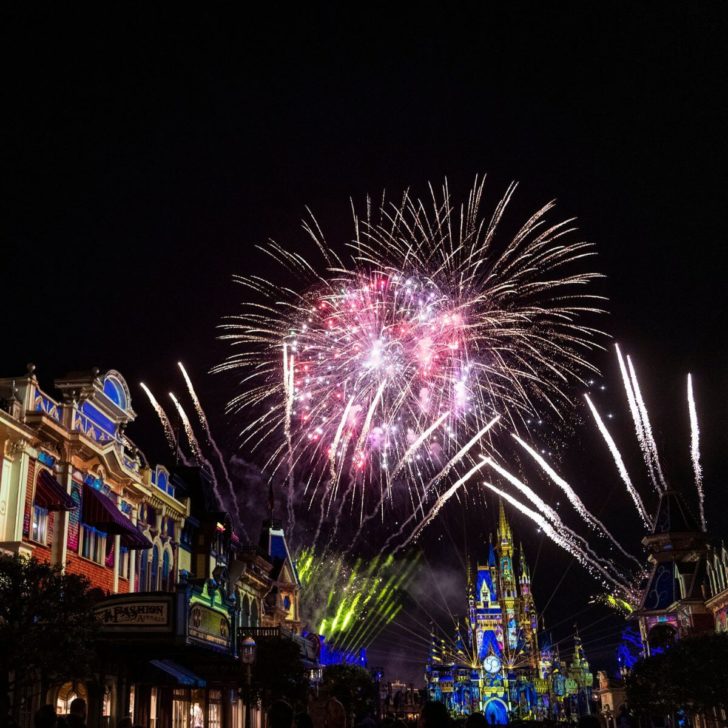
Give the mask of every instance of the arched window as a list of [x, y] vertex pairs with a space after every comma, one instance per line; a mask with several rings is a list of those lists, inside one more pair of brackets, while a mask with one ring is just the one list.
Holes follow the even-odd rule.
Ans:
[[153, 548], [151, 564], [150, 585], [150, 591], [155, 591], [159, 589], [159, 547], [155, 544]]
[[149, 550], [139, 551], [138, 587], [138, 591], [143, 592], [149, 590], [148, 581], [148, 572]]
[[169, 551], [165, 549], [162, 556], [161, 590], [168, 591], [170, 590], [170, 568], [171, 564]]
[[259, 616], [257, 600], [253, 600], [251, 608], [250, 625], [251, 627], [256, 628], [259, 626], [258, 622]]

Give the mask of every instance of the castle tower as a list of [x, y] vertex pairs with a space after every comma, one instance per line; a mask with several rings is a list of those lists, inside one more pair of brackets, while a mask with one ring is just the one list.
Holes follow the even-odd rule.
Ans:
[[569, 678], [575, 681], [579, 692], [584, 698], [583, 702], [588, 712], [591, 707], [591, 695], [593, 683], [593, 676], [590, 670], [590, 666], [585, 656], [583, 649], [582, 641], [576, 625], [574, 625], [574, 652], [568, 672]]
[[502, 499], [499, 503], [499, 521], [497, 534], [499, 547], [499, 594], [502, 611], [504, 642], [509, 650], [516, 650], [519, 642], [519, 616], [516, 603], [518, 595], [516, 583], [516, 578], [513, 565], [513, 540], [510, 525], [506, 517]]
[[538, 626], [538, 617], [533, 596], [531, 590], [530, 570], [526, 561], [523, 545], [519, 543], [519, 590], [521, 601], [521, 617], [520, 622], [526, 648], [529, 653], [532, 667], [536, 668], [538, 664], [538, 640], [537, 636]]

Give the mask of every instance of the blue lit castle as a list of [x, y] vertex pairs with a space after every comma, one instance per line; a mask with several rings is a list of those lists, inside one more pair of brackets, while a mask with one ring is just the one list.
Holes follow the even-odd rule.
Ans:
[[[452, 640], [449, 644], [432, 631], [430, 652], [426, 669], [426, 680], [430, 699], [442, 701], [453, 714], [462, 715], [482, 711], [490, 724], [505, 724], [510, 719], [545, 719], [566, 720], [589, 712], [593, 679], [577, 632], [574, 637], [574, 653], [569, 665], [560, 659], [558, 647], [543, 635], [539, 643], [538, 627], [539, 619], [531, 590], [530, 574], [522, 545], [516, 558], [512, 533], [501, 502], [496, 544], [491, 540], [486, 564], [478, 563], [474, 575], [468, 567], [468, 615], [464, 624], [456, 623]], [[518, 574], [513, 566], [518, 562]]]

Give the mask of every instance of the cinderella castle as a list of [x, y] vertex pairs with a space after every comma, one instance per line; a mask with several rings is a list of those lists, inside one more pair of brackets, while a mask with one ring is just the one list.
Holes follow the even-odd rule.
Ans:
[[579, 636], [575, 631], [573, 656], [568, 664], [560, 658], [558, 647], [538, 631], [539, 618], [531, 590], [530, 574], [522, 545], [516, 557], [512, 532], [501, 502], [496, 546], [491, 539], [486, 564], [478, 563], [475, 573], [468, 567], [467, 584], [468, 616], [463, 626], [457, 621], [451, 644], [437, 637], [433, 627], [426, 676], [429, 698], [443, 702], [453, 714], [462, 715], [482, 711], [490, 724], [506, 724], [510, 720], [537, 719], [570, 720], [591, 711], [591, 692], [593, 679]]

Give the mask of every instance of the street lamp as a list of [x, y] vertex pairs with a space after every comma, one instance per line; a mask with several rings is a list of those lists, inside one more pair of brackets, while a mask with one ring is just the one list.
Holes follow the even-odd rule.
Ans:
[[252, 699], [251, 690], [251, 670], [256, 658], [256, 642], [251, 636], [247, 636], [242, 641], [240, 645], [240, 660], [245, 668], [245, 728], [251, 728], [250, 704]]

